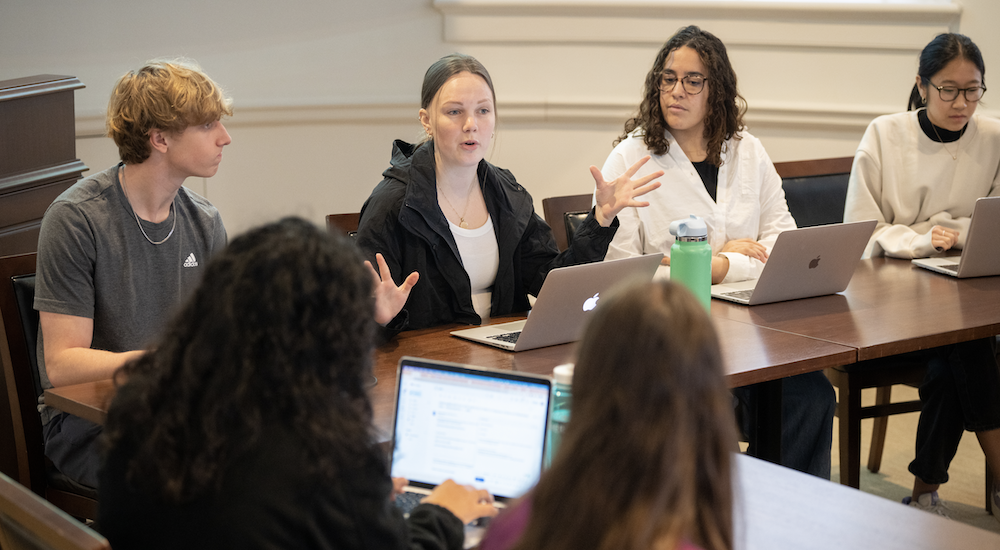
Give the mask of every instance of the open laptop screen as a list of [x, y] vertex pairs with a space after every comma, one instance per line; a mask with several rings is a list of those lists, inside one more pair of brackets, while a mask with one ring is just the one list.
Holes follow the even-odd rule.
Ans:
[[491, 371], [444, 363], [404, 358], [399, 367], [391, 476], [408, 478], [410, 485], [432, 487], [450, 478], [459, 483], [483, 487], [498, 497], [514, 498], [523, 494], [537, 482], [542, 467], [551, 383], [547, 378], [504, 371]]

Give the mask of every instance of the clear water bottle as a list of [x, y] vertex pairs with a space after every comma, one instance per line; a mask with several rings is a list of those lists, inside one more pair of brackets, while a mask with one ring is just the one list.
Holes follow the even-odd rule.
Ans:
[[570, 418], [570, 414], [572, 395], [572, 381], [574, 364], [566, 364], [555, 367], [553, 374], [554, 379], [549, 426], [545, 463], [546, 468], [550, 466], [561, 442], [562, 435]]
[[675, 241], [671, 248], [670, 261], [670, 279], [688, 288], [707, 310], [710, 309], [711, 295], [711, 273], [712, 251], [707, 238], [707, 226], [703, 219], [692, 214], [689, 218], [672, 222], [668, 231], [675, 236]]

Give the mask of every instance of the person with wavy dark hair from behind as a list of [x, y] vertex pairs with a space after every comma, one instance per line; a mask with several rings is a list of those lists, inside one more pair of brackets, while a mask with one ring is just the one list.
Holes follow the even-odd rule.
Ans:
[[692, 549], [723, 550], [733, 549], [733, 453], [738, 450], [731, 398], [726, 388], [719, 344], [711, 320], [699, 303], [684, 287], [665, 281], [630, 285], [602, 301], [581, 338], [573, 380], [573, 412], [550, 470], [544, 472], [537, 486], [509, 510], [495, 519], [480, 546], [481, 550], [574, 550], [585, 548], [604, 550]]
[[[849, 182], [844, 221], [874, 219], [878, 221], [865, 255], [920, 258], [964, 248], [975, 203], [979, 197], [1000, 195], [1000, 120], [975, 113], [985, 91], [985, 65], [979, 49], [969, 37], [953, 33], [938, 34], [922, 51], [907, 112], [879, 116], [871, 122], [857, 149]], [[975, 432], [993, 473], [1000, 476], [1000, 383], [993, 336], [876, 361], [882, 363], [899, 361], [926, 363], [928, 368], [919, 392], [923, 404], [917, 428], [915, 457], [908, 469], [915, 476], [912, 494], [903, 503], [947, 517], [949, 512], [936, 490], [949, 479], [948, 470], [965, 430]], [[989, 489], [995, 515], [1000, 508], [1000, 493], [996, 486]]]
[[342, 237], [330, 236], [302, 219], [290, 218], [244, 233], [208, 264], [202, 283], [153, 349], [116, 372], [117, 391], [106, 420], [106, 459], [100, 478], [100, 526], [116, 550], [163, 548], [462, 548], [464, 523], [495, 512], [490, 494], [446, 481], [405, 519], [391, 501], [395, 491], [384, 457], [373, 441], [372, 412], [364, 381], [370, 377], [374, 320], [373, 281], [354, 245]]
[[[779, 233], [796, 227], [785, 200], [781, 179], [759, 140], [744, 130], [743, 117], [746, 107], [724, 44], [718, 37], [693, 25], [681, 29], [660, 48], [645, 80], [643, 98], [636, 116], [629, 120], [603, 168], [604, 179], [617, 177], [638, 159], [650, 154], [652, 158], [635, 173], [635, 177], [653, 170], [663, 170], [663, 186], [648, 193], [648, 208], [624, 208], [619, 214], [620, 226], [608, 248], [607, 260], [652, 253], [665, 254], [658, 278], [669, 274], [669, 257], [674, 238], [668, 230], [670, 222], [696, 214], [706, 220], [712, 252], [712, 283], [733, 282], [757, 278]], [[780, 464], [824, 478], [830, 478], [833, 416], [836, 404], [833, 388], [822, 372], [814, 372], [783, 379], [782, 450]], [[735, 390], [750, 419], [759, 392], [755, 386]], [[751, 440], [750, 453], [756, 454], [756, 426], [748, 422], [743, 428]]]

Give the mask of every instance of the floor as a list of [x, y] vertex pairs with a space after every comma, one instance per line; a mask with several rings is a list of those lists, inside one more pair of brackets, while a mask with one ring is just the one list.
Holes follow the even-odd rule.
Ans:
[[[897, 501], [911, 494], [913, 477], [906, 468], [913, 457], [916, 428], [919, 412], [891, 416], [888, 424], [886, 442], [880, 472], [874, 475], [866, 467], [873, 420], [863, 420], [862, 425], [862, 462], [860, 487], [863, 491]], [[953, 519], [1000, 534], [1000, 522], [985, 511], [985, 458], [974, 433], [966, 432], [960, 445], [958, 453], [949, 470], [950, 481], [941, 487], [938, 495], [948, 503]], [[832, 463], [833, 481], [839, 482], [838, 429], [835, 419]], [[916, 389], [897, 385], [893, 390], [893, 401], [916, 399]], [[864, 391], [863, 401], [866, 405], [874, 402], [875, 389]]]

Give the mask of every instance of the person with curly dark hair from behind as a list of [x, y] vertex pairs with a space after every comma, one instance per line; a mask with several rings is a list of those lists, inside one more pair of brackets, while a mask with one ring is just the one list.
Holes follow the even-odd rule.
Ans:
[[[657, 278], [667, 275], [673, 236], [668, 232], [669, 223], [695, 214], [706, 220], [712, 252], [712, 283], [733, 282], [757, 278], [779, 233], [797, 228], [785, 201], [781, 180], [760, 141], [745, 130], [743, 119], [747, 104], [738, 91], [737, 78], [723, 43], [718, 37], [693, 25], [678, 30], [660, 49], [646, 77], [638, 113], [627, 122], [602, 170], [605, 179], [617, 177], [638, 159], [650, 155], [651, 159], [635, 172], [635, 178], [654, 170], [663, 170], [662, 186], [648, 193], [648, 208], [624, 208], [618, 215], [620, 226], [607, 250], [606, 260], [662, 252], [665, 256]], [[833, 388], [821, 371], [784, 378], [782, 386], [783, 411], [780, 464], [824, 478], [830, 478], [833, 416], [836, 403]], [[746, 408], [753, 408], [758, 392], [753, 386], [735, 391]], [[756, 425], [743, 427], [753, 442]], [[757, 453], [753, 443], [748, 452]]]
[[396, 491], [373, 435], [371, 404], [364, 387], [370, 376], [374, 326], [373, 280], [354, 245], [342, 237], [330, 236], [302, 219], [290, 218], [258, 228], [238, 237], [208, 265], [201, 285], [175, 318], [152, 351], [125, 365], [114, 377], [119, 386], [105, 424], [105, 462], [100, 475], [100, 528], [117, 550], [133, 548], [462, 548], [464, 523], [495, 512], [490, 494], [446, 481], [405, 519], [391, 501]]

